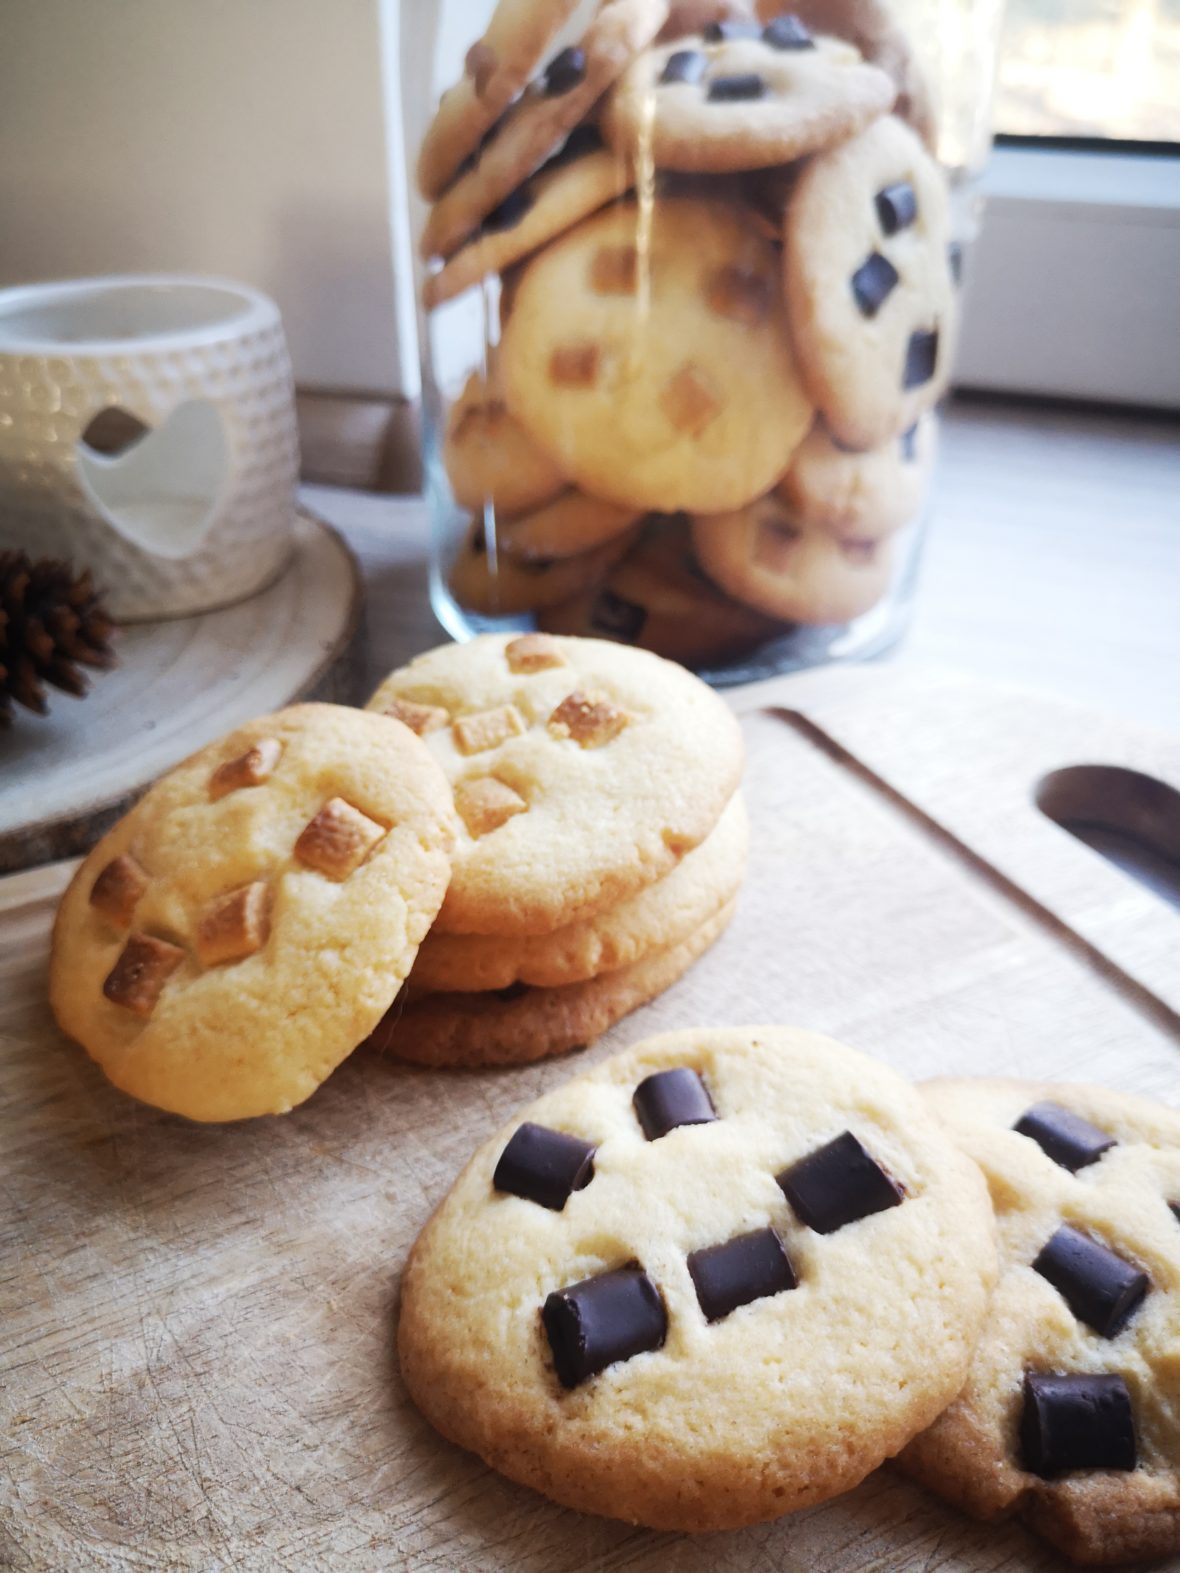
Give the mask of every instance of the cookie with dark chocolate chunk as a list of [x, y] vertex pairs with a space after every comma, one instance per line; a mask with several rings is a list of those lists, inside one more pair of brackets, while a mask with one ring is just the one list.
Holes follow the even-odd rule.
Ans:
[[907, 1448], [899, 1461], [911, 1474], [970, 1513], [987, 1520], [1017, 1514], [1069, 1556], [1088, 1564], [1180, 1555], [1180, 1233], [1174, 1204], [1180, 1193], [1180, 1112], [1130, 1095], [1090, 1086], [983, 1080], [945, 1080], [924, 1087], [929, 1104], [988, 1178], [1000, 1230], [1001, 1278], [965, 1389], [934, 1425]]
[[941, 1131], [918, 1093], [891, 1070], [825, 1037], [784, 1027], [682, 1030], [642, 1042], [534, 1101], [478, 1151], [419, 1238], [404, 1275], [398, 1341], [403, 1376], [414, 1402], [441, 1432], [507, 1475], [573, 1508], [667, 1530], [704, 1531], [749, 1525], [824, 1500], [854, 1486], [942, 1409], [959, 1388], [984, 1320], [996, 1265], [992, 1213], [980, 1172]]

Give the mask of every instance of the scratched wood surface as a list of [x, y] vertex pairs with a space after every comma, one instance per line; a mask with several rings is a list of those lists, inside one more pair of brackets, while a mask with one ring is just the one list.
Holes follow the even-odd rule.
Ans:
[[733, 696], [744, 715], [755, 854], [737, 921], [683, 982], [584, 1054], [521, 1070], [445, 1076], [361, 1052], [291, 1116], [220, 1128], [194, 1126], [126, 1100], [53, 1028], [43, 1001], [47, 935], [63, 866], [0, 881], [0, 1567], [19, 1569], [505, 1568], [537, 1573], [628, 1568], [743, 1573], [788, 1569], [1055, 1569], [1061, 1564], [1020, 1528], [971, 1524], [885, 1467], [846, 1498], [772, 1525], [695, 1539], [655, 1534], [559, 1509], [440, 1440], [406, 1402], [393, 1353], [399, 1271], [411, 1242], [475, 1144], [541, 1091], [615, 1049], [662, 1028], [742, 1022], [794, 1021], [832, 1032], [915, 1076], [967, 1072], [1094, 1079], [1180, 1102], [1180, 914], [1041, 816], [1030, 795], [1044, 771], [1081, 763], [1125, 764], [1180, 784], [1180, 744], [1057, 706], [919, 673], [857, 671], [790, 678]]

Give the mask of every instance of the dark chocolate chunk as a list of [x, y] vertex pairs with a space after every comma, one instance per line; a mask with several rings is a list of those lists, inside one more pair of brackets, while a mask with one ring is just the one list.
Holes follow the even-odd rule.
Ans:
[[716, 77], [710, 81], [706, 97], [709, 102], [729, 102], [761, 99], [765, 95], [766, 87], [764, 79], [756, 73], [744, 73], [730, 76]]
[[1112, 1337], [1122, 1328], [1143, 1299], [1149, 1286], [1148, 1275], [1127, 1262], [1103, 1244], [1069, 1225], [1061, 1225], [1044, 1246], [1032, 1264], [1035, 1270], [1059, 1291], [1076, 1317], [1104, 1336]]
[[1030, 1373], [1025, 1374], [1023, 1407], [1020, 1424], [1021, 1461], [1025, 1469], [1048, 1480], [1073, 1470], [1096, 1469], [1133, 1470], [1136, 1466], [1136, 1440], [1130, 1396], [1123, 1377], [1116, 1375]]
[[646, 623], [648, 614], [645, 608], [620, 596], [609, 590], [603, 589], [596, 598], [591, 609], [590, 622], [592, 628], [618, 640], [633, 643], [639, 638]]
[[719, 1321], [741, 1305], [797, 1287], [798, 1281], [781, 1239], [774, 1229], [768, 1227], [737, 1236], [726, 1242], [694, 1252], [688, 1256], [687, 1263], [702, 1311], [710, 1322]]
[[676, 1127], [713, 1122], [717, 1117], [709, 1094], [698, 1072], [687, 1067], [677, 1067], [648, 1076], [637, 1086], [632, 1103], [648, 1141], [657, 1140]]
[[594, 1146], [574, 1136], [526, 1121], [515, 1131], [500, 1156], [493, 1177], [494, 1189], [524, 1198], [555, 1211], [561, 1211], [573, 1191], [583, 1189], [593, 1177]]
[[661, 85], [677, 83], [693, 84], [700, 81], [708, 68], [708, 58], [698, 50], [679, 50], [669, 56], [659, 80]]
[[703, 28], [702, 33], [705, 40], [712, 43], [740, 40], [756, 40], [762, 36], [762, 29], [760, 24], [756, 22], [728, 21], [714, 21]]
[[873, 317], [898, 283], [900, 275], [889, 260], [879, 253], [873, 252], [851, 277], [851, 288], [859, 310], [867, 318]]
[[815, 48], [815, 43], [812, 35], [798, 16], [791, 13], [784, 13], [767, 24], [762, 31], [762, 38], [770, 46], [779, 50], [801, 50]]
[[610, 1365], [662, 1347], [667, 1333], [667, 1314], [657, 1287], [639, 1266], [633, 1265], [591, 1277], [548, 1295], [541, 1313], [559, 1381], [567, 1388], [573, 1388]]
[[963, 273], [963, 247], [960, 242], [952, 241], [947, 245], [947, 256], [948, 268], [953, 282], [957, 285], [961, 285]]
[[856, 1137], [848, 1130], [801, 1159], [777, 1176], [777, 1182], [800, 1219], [816, 1232], [827, 1234], [869, 1215], [899, 1205], [904, 1199], [904, 1191], [875, 1161]]
[[917, 425], [916, 423], [903, 432], [899, 440], [900, 444], [901, 455], [904, 462], [912, 462], [916, 460], [917, 456], [916, 439]]
[[907, 389], [922, 385], [934, 376], [937, 364], [939, 333], [935, 330], [917, 330], [911, 334], [907, 347], [902, 386]]
[[1014, 1125], [1013, 1130], [1037, 1142], [1048, 1157], [1060, 1166], [1074, 1172], [1095, 1162], [1108, 1150], [1117, 1144], [1115, 1139], [1070, 1110], [1051, 1101], [1044, 1101], [1031, 1106]]
[[878, 192], [875, 198], [876, 209], [883, 233], [889, 236], [912, 224], [917, 217], [917, 200], [913, 186], [908, 182], [899, 182], [885, 188]]
[[523, 218], [533, 205], [533, 198], [526, 184], [517, 188], [506, 196], [502, 202], [485, 216], [480, 227], [482, 232], [498, 232], [511, 228]]
[[549, 97], [560, 96], [570, 91], [585, 79], [587, 64], [584, 50], [575, 45], [561, 50], [550, 61], [544, 71], [544, 92]]
[[581, 124], [572, 130], [559, 150], [542, 167], [542, 171], [564, 166], [583, 156], [602, 149], [604, 145], [601, 135], [597, 127], [587, 124]]

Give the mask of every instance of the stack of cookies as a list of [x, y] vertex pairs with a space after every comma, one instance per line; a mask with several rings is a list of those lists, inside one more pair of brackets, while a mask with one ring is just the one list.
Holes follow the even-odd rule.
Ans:
[[479, 285], [499, 314], [447, 416], [441, 455], [450, 496], [470, 520], [449, 571], [449, 587], [461, 607], [481, 617], [531, 615], [547, 631], [608, 636], [705, 666], [735, 658], [789, 625], [847, 623], [882, 599], [898, 571], [899, 532], [918, 515], [934, 457], [933, 408], [948, 379], [956, 327], [957, 248], [950, 242], [946, 182], [933, 156], [929, 94], [886, 0], [813, 0], [789, 14], [769, 0], [602, 0], [583, 37], [551, 54], [572, 6], [502, 0], [423, 139], [418, 180], [433, 204], [423, 232], [425, 305], [435, 309]]
[[458, 819], [448, 894], [409, 974], [408, 987], [374, 1037], [400, 1057], [435, 1066], [521, 1063], [584, 1045], [675, 981], [727, 926], [744, 873], [748, 830], [738, 786], [742, 765], [741, 733], [730, 710], [696, 678], [652, 655], [597, 641], [537, 634], [490, 636], [432, 651], [386, 679], [368, 707], [395, 718], [421, 734], [452, 786]]
[[818, 1034], [771, 1027], [677, 1032], [641, 1043], [544, 1095], [478, 1150], [417, 1241], [403, 1279], [399, 1339], [402, 1372], [413, 1400], [443, 1434], [565, 1505], [671, 1531], [732, 1529], [819, 1503], [853, 1487], [887, 1458], [982, 1520], [1017, 1515], [1074, 1559], [1101, 1564], [1180, 1553], [1180, 1112], [1094, 1087], [963, 1080], [914, 1089], [886, 1067]]
[[147, 1103], [203, 1121], [285, 1112], [301, 1102], [365, 1039], [421, 1063], [475, 1065], [528, 1061], [590, 1042], [622, 1016], [670, 986], [728, 924], [745, 868], [747, 824], [739, 793], [743, 742], [734, 715], [700, 680], [652, 655], [604, 643], [534, 634], [512, 640], [495, 636], [434, 651], [387, 679], [367, 710], [299, 704], [235, 730], [169, 772], [94, 848], [65, 893], [55, 927], [49, 991], [56, 1018], [119, 1086]]

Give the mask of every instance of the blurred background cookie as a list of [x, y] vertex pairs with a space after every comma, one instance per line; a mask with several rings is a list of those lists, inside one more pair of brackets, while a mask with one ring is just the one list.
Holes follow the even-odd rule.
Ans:
[[796, 369], [782, 307], [778, 255], [728, 204], [666, 198], [648, 209], [623, 202], [581, 223], [529, 261], [517, 288], [513, 309], [504, 328], [500, 359], [507, 407], [549, 456], [582, 489], [626, 505], [666, 512], [685, 506], [707, 511], [734, 508], [764, 492], [780, 478], [813, 416]]
[[706, 573], [729, 594], [774, 618], [808, 624], [838, 624], [862, 615], [879, 601], [891, 579], [894, 543], [888, 538], [835, 534], [814, 526], [804, 526], [777, 495], [772, 494], [733, 514], [695, 517], [692, 524], [692, 547]]
[[872, 448], [903, 432], [932, 407], [948, 383], [958, 307], [948, 254], [949, 235], [946, 185], [943, 174], [908, 125], [887, 116], [849, 140], [816, 156], [803, 170], [792, 193], [785, 220], [785, 281], [791, 331], [806, 386], [836, 438], [856, 448]]
[[855, 451], [838, 443], [819, 419], [798, 449], [778, 491], [802, 525], [813, 525], [833, 533], [874, 537], [897, 530], [917, 516], [928, 486], [936, 447], [935, 418], [926, 414], [913, 427], [875, 450]]

